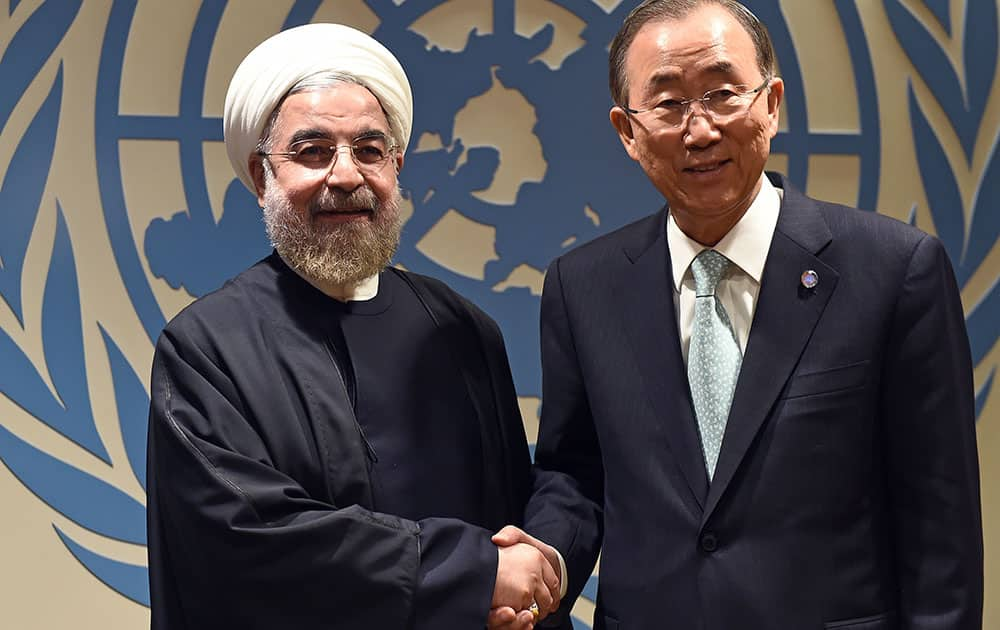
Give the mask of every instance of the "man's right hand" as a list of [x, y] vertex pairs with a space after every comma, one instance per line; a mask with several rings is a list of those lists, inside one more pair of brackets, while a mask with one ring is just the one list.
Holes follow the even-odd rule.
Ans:
[[515, 611], [525, 611], [535, 602], [540, 612], [539, 619], [557, 607], [559, 598], [559, 579], [549, 561], [537, 548], [525, 543], [518, 543], [510, 546], [498, 548], [498, 560], [496, 581], [492, 603], [492, 608], [509, 607]]

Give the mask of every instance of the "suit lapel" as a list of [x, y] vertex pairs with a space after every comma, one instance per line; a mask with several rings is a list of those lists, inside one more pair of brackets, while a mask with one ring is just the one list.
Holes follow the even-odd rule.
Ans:
[[642, 239], [625, 248], [624, 254], [630, 263], [626, 271], [630, 279], [618, 285], [618, 297], [621, 303], [630, 342], [657, 425], [662, 428], [664, 438], [691, 491], [697, 510], [702, 510], [708, 489], [708, 481], [692, 406], [686, 371], [681, 354], [670, 270], [671, 266], [665, 236], [666, 214], [664, 210], [650, 218], [650, 224]]
[[[715, 474], [709, 491], [703, 523], [708, 519], [737, 471], [799, 359], [838, 281], [838, 273], [816, 256], [833, 238], [816, 204], [779, 178], [774, 184], [785, 190], [778, 222], [766, 262], [751, 330], [725, 433]], [[817, 272], [821, 281], [814, 289], [806, 289], [801, 282], [801, 274], [808, 269]]]

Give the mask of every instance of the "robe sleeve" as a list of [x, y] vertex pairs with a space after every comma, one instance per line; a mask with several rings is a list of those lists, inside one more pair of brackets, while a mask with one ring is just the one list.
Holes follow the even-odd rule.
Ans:
[[[478, 380], [479, 385], [473, 387], [480, 396], [489, 396], [493, 400], [479, 404], [488, 433], [494, 427], [498, 435], [484, 440], [484, 444], [496, 442], [494, 448], [486, 451], [485, 458], [496, 462], [487, 472], [494, 475], [495, 502], [505, 502], [494, 506], [487, 520], [497, 531], [505, 524], [518, 525], [561, 551], [561, 540], [568, 545], [574, 540], [575, 548], [590, 547], [596, 557], [599, 539], [595, 526], [577, 525], [576, 514], [585, 512], [585, 508], [573, 513], [571, 521], [552, 522], [547, 511], [536, 523], [540, 526], [537, 531], [525, 523], [525, 506], [534, 488], [546, 483], [537, 477], [546, 473], [533, 469], [503, 335], [497, 323], [486, 313], [433, 278], [396, 271], [409, 283], [439, 324], [449, 322], [475, 333], [474, 339], [451, 329], [451, 339], [465, 339], [467, 343], [456, 356], [464, 360], [466, 374], [478, 373], [477, 362], [472, 358], [482, 353], [488, 380]], [[567, 592], [558, 611], [540, 622], [536, 627], [550, 629], [573, 630], [570, 610], [586, 579], [582, 577], [576, 583], [576, 592]], [[565, 586], [574, 584], [563, 571]], [[439, 627], [461, 627], [448, 622]], [[571, 531], [561, 538], [557, 532]], [[563, 511], [556, 519], [567, 514]]]
[[[272, 463], [271, 447], [246, 416], [245, 397], [204, 338], [195, 343], [182, 327], [168, 328], [159, 340], [153, 367], [148, 459], [149, 551], [153, 629], [216, 628], [264, 628], [329, 629], [430, 627], [425, 622], [446, 611], [454, 627], [482, 628], [489, 610], [498, 556], [486, 530], [452, 519], [409, 520], [351, 505], [335, 505], [314, 496]], [[336, 470], [337, 461], [325, 463]]]

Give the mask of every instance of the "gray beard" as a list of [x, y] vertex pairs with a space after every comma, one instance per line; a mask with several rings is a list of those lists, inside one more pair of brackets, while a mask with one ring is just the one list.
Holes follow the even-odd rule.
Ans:
[[[381, 203], [367, 184], [348, 194], [327, 188], [310, 203], [308, 217], [296, 210], [276, 182], [271, 169], [265, 168], [265, 201], [263, 213], [267, 236], [277, 251], [288, 264], [307, 278], [322, 283], [344, 286], [354, 285], [382, 271], [391, 261], [399, 245], [402, 225], [399, 209], [401, 195], [397, 186], [387, 203]], [[356, 220], [329, 227], [318, 226], [312, 219], [314, 212], [354, 207], [372, 210], [372, 220]]]

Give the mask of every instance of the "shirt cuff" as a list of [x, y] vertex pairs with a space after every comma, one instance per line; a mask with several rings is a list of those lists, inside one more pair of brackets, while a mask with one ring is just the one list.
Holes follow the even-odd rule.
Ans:
[[567, 568], [565, 561], [561, 553], [553, 547], [559, 561], [560, 567], [560, 600], [566, 595], [568, 589]]

